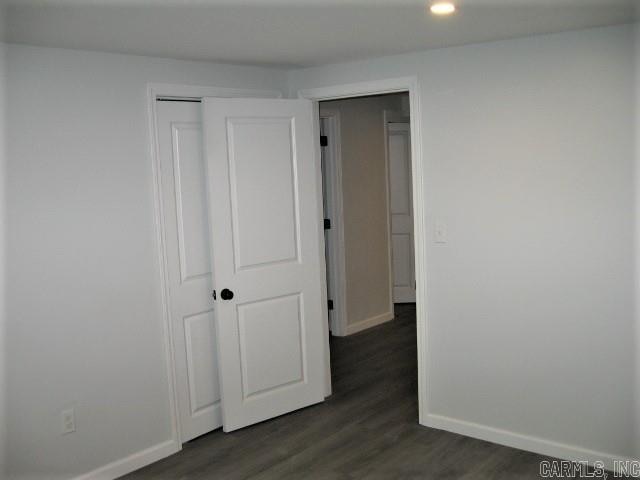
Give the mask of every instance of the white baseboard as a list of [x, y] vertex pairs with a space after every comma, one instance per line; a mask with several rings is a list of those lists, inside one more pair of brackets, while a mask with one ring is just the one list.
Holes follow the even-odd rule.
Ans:
[[510, 447], [528, 451], [547, 456], [578, 462], [588, 461], [591, 466], [597, 461], [602, 462], [607, 470], [613, 470], [614, 461], [629, 461], [634, 459], [613, 454], [596, 451], [536, 437], [525, 435], [480, 424], [455, 419], [449, 417], [431, 414], [426, 414], [426, 420], [421, 424], [427, 427], [439, 429], [475, 438]]
[[180, 451], [182, 447], [179, 441], [173, 440], [167, 441], [108, 464], [104, 466], [75, 478], [75, 480], [112, 480], [155, 462]]
[[346, 335], [350, 335], [372, 327], [373, 327], [391, 320], [395, 317], [393, 312], [388, 312], [381, 315], [362, 320], [353, 324], [347, 325], [346, 330]]

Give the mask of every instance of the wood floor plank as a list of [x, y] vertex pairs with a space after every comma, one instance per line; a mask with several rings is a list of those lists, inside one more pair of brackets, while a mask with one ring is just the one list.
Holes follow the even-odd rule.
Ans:
[[537, 479], [539, 463], [545, 457], [418, 425], [417, 364], [415, 306], [396, 305], [396, 316], [393, 321], [348, 337], [331, 337], [331, 359], [333, 395], [323, 403], [227, 434], [217, 430], [185, 444], [182, 451], [124, 477], [128, 479], [233, 480], [272, 480], [439, 479]]

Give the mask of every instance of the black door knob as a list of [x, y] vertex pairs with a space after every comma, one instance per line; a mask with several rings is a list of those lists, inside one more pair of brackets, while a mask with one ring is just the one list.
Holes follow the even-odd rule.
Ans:
[[220, 295], [221, 299], [225, 300], [229, 300], [233, 299], [234, 295], [234, 294], [231, 290], [224, 288], [220, 293]]

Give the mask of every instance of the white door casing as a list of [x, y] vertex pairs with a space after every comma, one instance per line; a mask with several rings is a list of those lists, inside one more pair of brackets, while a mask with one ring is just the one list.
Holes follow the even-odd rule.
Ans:
[[389, 166], [391, 229], [393, 268], [393, 303], [412, 303], [416, 301], [413, 220], [413, 211], [411, 163], [411, 150], [410, 125], [406, 120], [402, 122], [389, 122], [389, 117], [387, 117], [386, 129], [387, 133], [387, 151]]
[[[331, 231], [331, 224], [334, 219], [331, 211], [330, 196], [330, 190], [332, 186], [330, 183], [327, 161], [327, 155], [328, 145], [321, 145], [321, 160], [322, 182], [323, 218], [325, 222], [329, 222], [329, 226], [324, 225], [324, 233], [326, 268], [326, 280], [327, 296], [333, 307], [333, 298], [334, 294], [331, 280], [333, 272], [331, 270], [332, 266], [330, 260], [332, 244]], [[320, 117], [319, 121], [320, 133], [321, 137], [326, 137], [327, 133], [327, 119]], [[331, 331], [335, 322], [334, 313], [333, 308], [328, 308], [328, 315], [329, 327]]]
[[347, 334], [346, 293], [346, 279], [344, 251], [344, 232], [342, 179], [340, 123], [340, 115], [338, 110], [320, 108], [320, 134], [328, 137], [328, 145], [321, 149], [323, 184], [323, 197], [325, 217], [330, 219], [331, 228], [325, 231], [325, 253], [327, 269], [327, 286], [328, 298], [333, 302], [333, 310], [329, 311], [329, 317], [331, 321], [331, 335], [343, 336]]
[[156, 105], [158, 139], [167, 260], [171, 324], [174, 342], [178, 411], [181, 429], [180, 442], [185, 442], [221, 426], [221, 410], [215, 341], [214, 316], [214, 306], [210, 296], [212, 284], [204, 157], [202, 149], [201, 106], [198, 102], [160, 101]]
[[[218, 300], [216, 304], [216, 326], [224, 431], [230, 431], [322, 401], [325, 393], [325, 346], [327, 331], [324, 285], [324, 267], [320, 171], [311, 102], [303, 100], [239, 99], [204, 98], [203, 110], [213, 265]], [[222, 300], [222, 289], [233, 291], [233, 299]]]

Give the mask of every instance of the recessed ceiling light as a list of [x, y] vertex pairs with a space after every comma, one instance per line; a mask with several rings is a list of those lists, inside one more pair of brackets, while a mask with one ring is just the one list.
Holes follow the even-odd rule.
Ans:
[[437, 2], [432, 4], [430, 8], [431, 12], [435, 15], [449, 15], [455, 12], [456, 8], [452, 2], [443, 1], [441, 2]]

